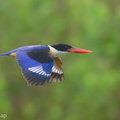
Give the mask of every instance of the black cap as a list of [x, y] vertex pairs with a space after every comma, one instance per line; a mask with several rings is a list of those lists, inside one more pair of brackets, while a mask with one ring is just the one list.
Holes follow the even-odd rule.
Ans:
[[55, 45], [50, 45], [57, 50], [62, 51], [66, 51], [71, 48], [72, 48], [72, 46], [65, 44], [59, 44]]

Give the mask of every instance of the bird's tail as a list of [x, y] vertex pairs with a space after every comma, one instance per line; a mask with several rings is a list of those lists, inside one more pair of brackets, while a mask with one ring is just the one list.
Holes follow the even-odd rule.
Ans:
[[8, 53], [4, 53], [0, 54], [0, 56], [9, 55], [10, 55], [9, 51]]

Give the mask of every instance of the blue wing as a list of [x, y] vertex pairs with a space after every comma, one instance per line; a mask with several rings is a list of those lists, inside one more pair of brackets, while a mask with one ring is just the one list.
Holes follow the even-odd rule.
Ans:
[[32, 85], [41, 85], [45, 83], [48, 83], [50, 79], [51, 73], [52, 75], [53, 60], [48, 54], [48, 53], [47, 49], [43, 49], [45, 50], [40, 51], [42, 50], [30, 50], [26, 51], [22, 50], [21, 51], [17, 51], [16, 58], [18, 63], [22, 69], [23, 74], [28, 83]]

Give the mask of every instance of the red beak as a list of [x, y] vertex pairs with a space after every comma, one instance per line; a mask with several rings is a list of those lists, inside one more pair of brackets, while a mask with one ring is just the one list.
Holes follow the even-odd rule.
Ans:
[[74, 47], [70, 49], [68, 49], [69, 52], [78, 53], [91, 53], [92, 51], [79, 48]]

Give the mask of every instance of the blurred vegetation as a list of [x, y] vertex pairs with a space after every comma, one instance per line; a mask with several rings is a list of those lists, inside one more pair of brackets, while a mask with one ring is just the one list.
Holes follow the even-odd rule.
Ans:
[[9, 57], [0, 57], [0, 114], [7, 114], [7, 117], [4, 119], [11, 120], [120, 120], [120, 39], [120, 0], [19, 0], [21, 1], [13, 0], [0, 0], [0, 53], [3, 53], [18, 47], [23, 46], [37, 44], [41, 44], [45, 45], [49, 44], [66, 43], [74, 46], [92, 50], [94, 52], [90, 54], [69, 54], [62, 56], [63, 62], [63, 66], [65, 74], [65, 80], [60, 83], [49, 83], [42, 86], [34, 87], [36, 86], [27, 86], [26, 82], [21, 75], [21, 71], [19, 67], [13, 58]]

